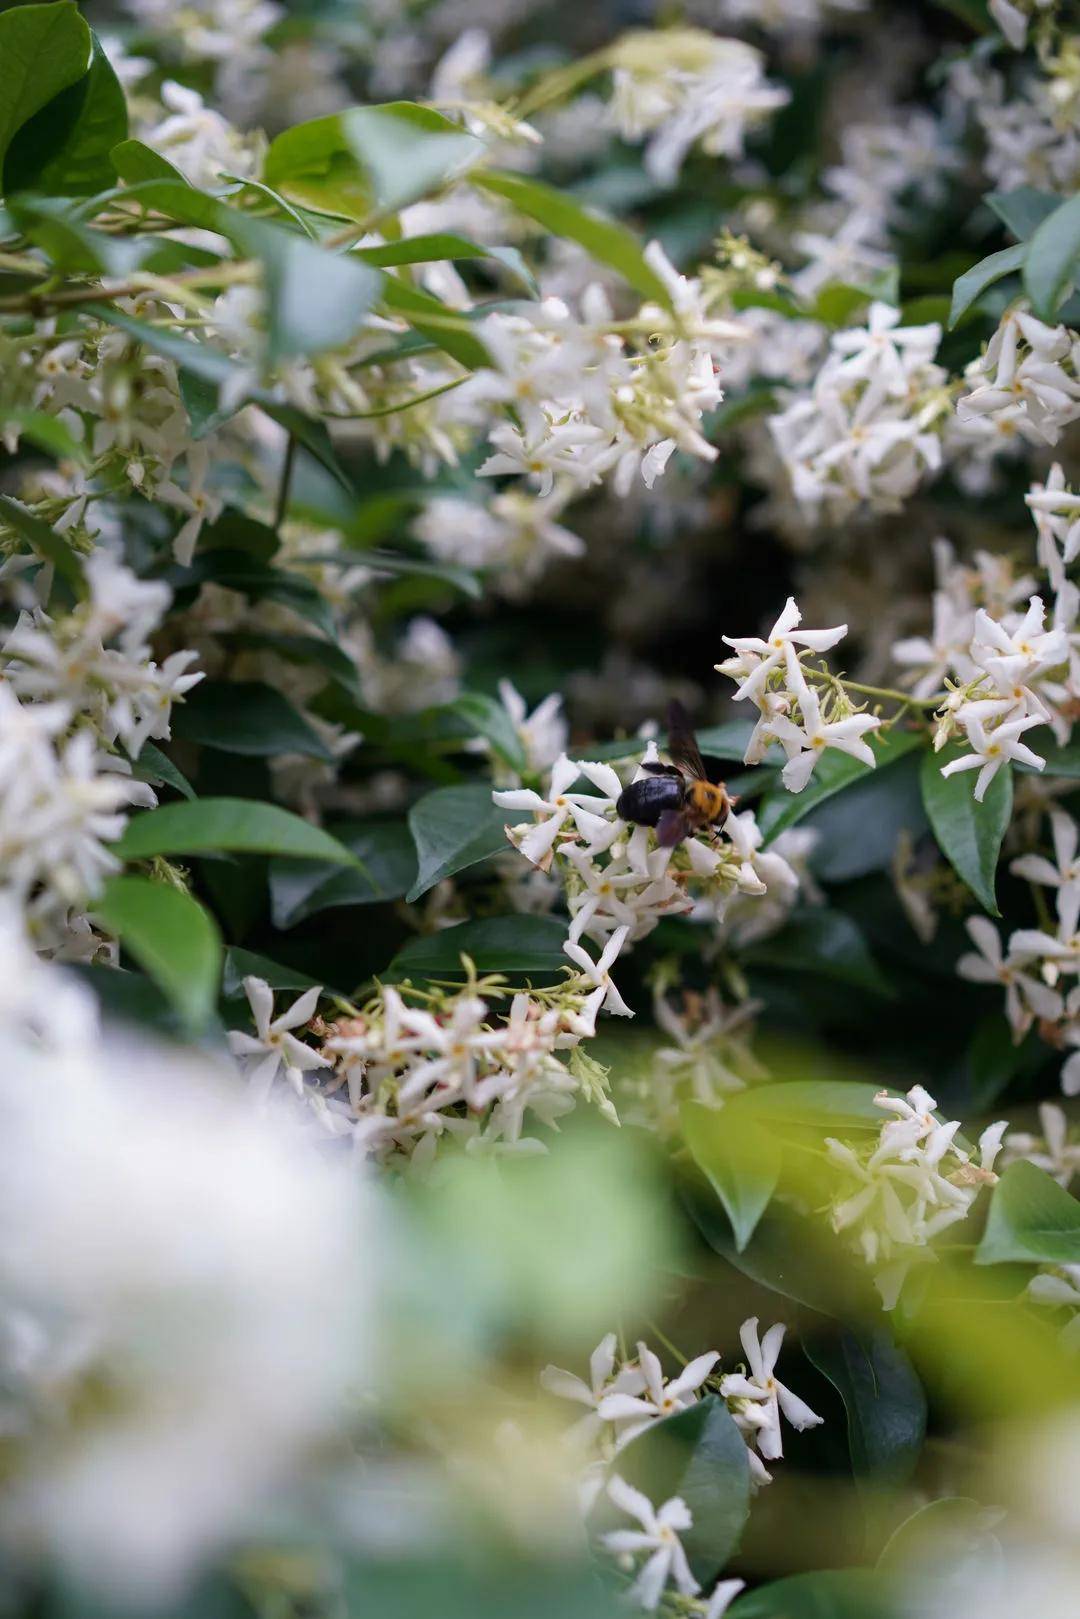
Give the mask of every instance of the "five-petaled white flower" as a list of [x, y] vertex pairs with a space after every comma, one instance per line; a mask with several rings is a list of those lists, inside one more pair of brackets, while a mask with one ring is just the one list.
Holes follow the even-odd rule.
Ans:
[[782, 1457], [781, 1413], [796, 1430], [802, 1431], [824, 1421], [774, 1376], [774, 1371], [786, 1330], [785, 1324], [775, 1324], [759, 1339], [758, 1318], [750, 1318], [740, 1328], [740, 1337], [749, 1368], [749, 1375], [739, 1373], [727, 1374], [721, 1380], [720, 1391], [723, 1398], [736, 1402], [733, 1415], [762, 1456], [769, 1460]]
[[643, 1375], [644, 1389], [640, 1395], [623, 1392], [612, 1392], [599, 1405], [600, 1414], [605, 1420], [629, 1423], [619, 1436], [620, 1448], [646, 1429], [655, 1421], [668, 1417], [696, 1403], [696, 1394], [710, 1374], [719, 1357], [718, 1352], [708, 1352], [690, 1361], [677, 1378], [665, 1381], [659, 1358], [644, 1343], [638, 1342], [638, 1364]]
[[[564, 752], [556, 761], [552, 770], [547, 798], [531, 789], [512, 789], [493, 793], [493, 801], [502, 808], [531, 811], [537, 819], [533, 824], [526, 823], [508, 830], [512, 843], [534, 864], [546, 868], [556, 841], [568, 819], [572, 819], [578, 834], [593, 852], [609, 848], [620, 830], [620, 823], [604, 814], [621, 790], [621, 782], [611, 767], [584, 761], [570, 761]], [[605, 797], [567, 791], [581, 774], [600, 786]]]
[[616, 1475], [608, 1481], [608, 1495], [617, 1506], [641, 1525], [639, 1530], [613, 1530], [601, 1536], [605, 1549], [630, 1560], [647, 1553], [647, 1559], [627, 1594], [647, 1612], [656, 1611], [667, 1582], [672, 1581], [683, 1596], [693, 1596], [701, 1589], [691, 1571], [679, 1534], [692, 1528], [693, 1520], [689, 1509], [680, 1497], [673, 1497], [656, 1509], [644, 1494]]
[[605, 1397], [615, 1393], [633, 1395], [644, 1389], [647, 1380], [639, 1365], [626, 1364], [615, 1372], [617, 1334], [610, 1332], [602, 1339], [590, 1356], [588, 1381], [553, 1365], [546, 1366], [540, 1376], [541, 1385], [550, 1393], [588, 1407], [588, 1411], [570, 1430], [571, 1435], [584, 1441], [594, 1439], [604, 1426], [605, 1419], [599, 1409]]
[[765, 637], [722, 637], [723, 641], [734, 649], [736, 657], [715, 666], [719, 671], [742, 681], [734, 695], [735, 700], [749, 699], [756, 700], [762, 692], [771, 672], [783, 664], [789, 648], [796, 645], [818, 652], [826, 651], [837, 644], [847, 633], [847, 624], [821, 631], [797, 630], [802, 615], [793, 597], [789, 597], [781, 614]]
[[274, 1019], [274, 995], [266, 981], [249, 974], [242, 982], [255, 1021], [256, 1035], [252, 1036], [242, 1031], [231, 1031], [228, 1037], [230, 1048], [235, 1055], [254, 1060], [249, 1072], [249, 1084], [259, 1096], [266, 1097], [280, 1067], [290, 1084], [299, 1093], [303, 1090], [302, 1073], [330, 1065], [331, 1060], [297, 1038], [291, 1031], [307, 1024], [314, 1014], [322, 989], [316, 985], [305, 992], [284, 1012]]

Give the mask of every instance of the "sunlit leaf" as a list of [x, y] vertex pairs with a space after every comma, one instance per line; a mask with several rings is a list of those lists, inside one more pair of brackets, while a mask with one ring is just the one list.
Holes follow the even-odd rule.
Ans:
[[101, 928], [120, 939], [121, 945], [158, 985], [190, 1026], [199, 1028], [207, 1021], [216, 1000], [221, 971], [221, 939], [215, 922], [193, 897], [169, 883], [128, 875], [110, 878], [100, 899], [94, 902], [93, 913]]

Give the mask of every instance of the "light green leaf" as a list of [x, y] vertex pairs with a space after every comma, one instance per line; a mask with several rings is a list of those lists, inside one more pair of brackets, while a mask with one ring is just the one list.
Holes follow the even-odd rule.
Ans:
[[1024, 1159], [1007, 1168], [993, 1191], [985, 1232], [975, 1254], [975, 1264], [986, 1265], [1012, 1261], [1057, 1264], [1080, 1264], [1080, 1203], [1043, 1170]]
[[954, 281], [948, 324], [950, 330], [954, 329], [962, 317], [987, 288], [1006, 276], [1022, 268], [1028, 256], [1028, 244], [1023, 242], [989, 255]]
[[335, 908], [382, 903], [403, 897], [416, 878], [416, 851], [408, 826], [401, 821], [342, 822], [334, 827], [334, 834], [363, 864], [363, 870], [342, 869], [339, 865], [284, 859], [271, 861], [269, 875], [272, 915], [275, 926], [285, 930], [315, 914]]
[[1007, 192], [995, 192], [987, 194], [984, 199], [987, 204], [1019, 241], [1027, 241], [1033, 236], [1039, 227], [1061, 204], [1061, 197], [1054, 193], [1046, 192], [1026, 185]]
[[495, 753], [517, 774], [526, 769], [527, 759], [521, 738], [507, 711], [501, 703], [487, 694], [466, 692], [447, 705], [444, 711], [460, 718], [465, 736], [486, 738]]
[[290, 231], [269, 222], [242, 217], [231, 233], [243, 251], [262, 260], [268, 304], [268, 335], [267, 358], [271, 365], [289, 357], [314, 355], [348, 344], [380, 293], [383, 277], [352, 255], [335, 254]]
[[866, 779], [875, 772], [885, 769], [924, 745], [924, 733], [893, 728], [883, 734], [871, 735], [868, 740], [877, 761], [873, 767], [836, 749], [827, 750], [804, 789], [794, 795], [781, 787], [764, 802], [759, 821], [765, 833], [765, 843], [769, 844], [786, 829], [796, 824], [821, 804], [853, 784]]
[[756, 1120], [759, 1125], [770, 1132], [787, 1127], [813, 1127], [825, 1134], [869, 1129], [876, 1132], [888, 1116], [873, 1100], [882, 1088], [878, 1085], [842, 1080], [795, 1080], [760, 1085], [737, 1095], [725, 1105], [725, 1116], [729, 1107]]
[[475, 573], [461, 566], [412, 556], [405, 553], [376, 549], [358, 548], [353, 559], [379, 573], [394, 576], [428, 578], [445, 583], [476, 600], [482, 595], [482, 587]]
[[1074, 196], [1063, 203], [1039, 225], [1031, 239], [1024, 267], [1024, 284], [1037, 316], [1046, 321], [1052, 321], [1069, 288], [1076, 280], [1080, 258], [1080, 196]]
[[297, 754], [330, 762], [335, 756], [315, 730], [280, 692], [268, 685], [256, 682], [204, 681], [190, 693], [172, 716], [172, 729], [177, 737], [230, 753], [262, 757]]
[[427, 339], [469, 369], [486, 366], [491, 362], [487, 349], [471, 329], [468, 318], [459, 311], [452, 310], [435, 297], [386, 272], [382, 284], [382, 301], [388, 308], [405, 319], [417, 334]]
[[[911, 1580], [912, 1570], [919, 1569], [928, 1583], [939, 1579], [943, 1575], [950, 1580], [964, 1581], [985, 1573], [988, 1566], [1001, 1563], [1001, 1543], [989, 1528], [1002, 1517], [1001, 1509], [989, 1509], [975, 1499], [955, 1496], [933, 1500], [913, 1513], [894, 1531], [878, 1558], [878, 1568], [890, 1572], [900, 1579]], [[941, 1593], [940, 1583], [933, 1594]]]
[[263, 179], [288, 198], [313, 210], [360, 221], [375, 213], [393, 212], [440, 188], [484, 155], [484, 143], [435, 111], [406, 101], [351, 109], [300, 124], [278, 135], [270, 145], [265, 161]]
[[[595, 1568], [557, 1558], [543, 1563], [515, 1562], [502, 1557], [474, 1563], [460, 1560], [433, 1561], [428, 1554], [414, 1554], [404, 1561], [385, 1556], [347, 1565], [344, 1578], [345, 1600], [341, 1612], [348, 1619], [449, 1619], [625, 1619], [626, 1609]], [[208, 1619], [227, 1619], [231, 1617], [212, 1615]]]
[[891, 998], [895, 992], [878, 967], [859, 928], [845, 913], [814, 907], [795, 914], [778, 934], [748, 947], [742, 959], [745, 966], [819, 975], [856, 989]]
[[1002, 842], [1011, 817], [1013, 790], [1011, 768], [1007, 764], [998, 771], [980, 804], [974, 799], [975, 771], [962, 772], [947, 778], [940, 773], [943, 765], [971, 750], [962, 744], [953, 744], [941, 753], [926, 752], [921, 767], [921, 785], [924, 806], [937, 842], [959, 876], [991, 915], [1000, 915], [995, 896], [995, 876]]
[[39, 111], [88, 72], [92, 51], [91, 32], [72, 0], [56, 0], [52, 3], [21, 5], [0, 12], [0, 171], [4, 171], [3, 190], [7, 191], [6, 157], [16, 133]]
[[128, 121], [124, 91], [96, 35], [92, 35], [91, 67], [80, 79], [57, 96], [19, 129], [8, 148], [3, 171], [6, 192], [29, 190], [52, 197], [90, 196], [107, 188], [114, 182], [110, 150], [127, 135]]
[[727, 1619], [901, 1619], [901, 1610], [891, 1602], [891, 1584], [885, 1577], [867, 1569], [850, 1568], [837, 1570], [821, 1570], [791, 1576], [742, 1593], [728, 1610]]
[[196, 855], [219, 851], [269, 854], [340, 863], [346, 867], [358, 864], [351, 852], [326, 832], [280, 807], [252, 800], [228, 798], [201, 798], [193, 802], [168, 804], [132, 817], [121, 839], [111, 849], [124, 861], [151, 859], [158, 855], [181, 854]]
[[662, 280], [649, 266], [639, 241], [631, 231], [578, 203], [566, 194], [541, 182], [506, 172], [485, 169], [472, 175], [472, 183], [502, 198], [517, 210], [557, 236], [575, 241], [594, 258], [618, 272], [636, 291], [666, 307], [670, 307], [670, 293]]
[[807, 1357], [838, 1391], [845, 1406], [851, 1462], [856, 1478], [896, 1487], [909, 1479], [917, 1464], [926, 1433], [927, 1405], [925, 1393], [911, 1362], [884, 1326], [858, 1334], [845, 1327], [834, 1339], [810, 1341], [803, 1346]]
[[455, 976], [462, 974], [461, 955], [468, 955], [479, 971], [529, 975], [557, 973], [570, 964], [562, 949], [566, 934], [565, 922], [554, 917], [516, 914], [464, 922], [411, 941], [397, 954], [384, 977], [390, 981]]
[[163, 991], [190, 1027], [203, 1028], [214, 1008], [221, 973], [222, 945], [216, 923], [193, 897], [171, 884], [123, 874], [110, 879], [100, 900], [94, 903], [93, 914], [102, 927], [119, 939], [123, 947]]
[[490, 259], [500, 264], [525, 286], [531, 296], [539, 296], [534, 275], [519, 250], [510, 247], [486, 246], [452, 233], [431, 233], [406, 238], [374, 247], [353, 249], [353, 255], [374, 266], [383, 268], [443, 261]]
[[441, 788], [427, 794], [411, 807], [408, 819], [417, 850], [418, 862], [417, 878], [407, 897], [410, 903], [415, 901], [440, 881], [508, 848], [505, 827], [508, 813], [492, 803], [490, 787], [469, 785]]
[[736, 1550], [749, 1513], [749, 1473], [745, 1443], [724, 1401], [711, 1392], [683, 1411], [655, 1423], [618, 1453], [617, 1475], [659, 1504], [677, 1495], [685, 1501], [693, 1518], [692, 1528], [679, 1535], [694, 1574], [703, 1585], [710, 1584]]
[[781, 1170], [781, 1151], [778, 1138], [764, 1129], [749, 1115], [735, 1107], [708, 1108], [694, 1101], [683, 1104], [680, 1116], [683, 1135], [694, 1159], [721, 1200], [730, 1221], [738, 1251], [744, 1250], [774, 1193]]
[[18, 429], [21, 437], [27, 439], [37, 448], [58, 459], [69, 459], [86, 466], [90, 459], [86, 446], [74, 436], [64, 422], [42, 410], [24, 409], [13, 409], [5, 414], [5, 424]]

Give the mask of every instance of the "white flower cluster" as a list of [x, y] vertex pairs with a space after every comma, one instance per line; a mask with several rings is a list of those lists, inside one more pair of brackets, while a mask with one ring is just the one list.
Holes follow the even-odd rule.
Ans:
[[868, 0], [719, 0], [721, 20], [726, 23], [749, 25], [782, 35], [812, 33], [845, 15], [859, 14], [867, 9]]
[[1038, 1113], [1041, 1135], [1031, 1132], [1010, 1129], [1005, 1139], [1001, 1162], [1003, 1168], [1014, 1162], [1026, 1160], [1052, 1176], [1063, 1188], [1068, 1189], [1080, 1169], [1080, 1141], [1071, 1127], [1064, 1111], [1056, 1102], [1039, 1103]]
[[584, 1465], [581, 1489], [583, 1510], [591, 1510], [603, 1492], [641, 1527], [603, 1532], [599, 1541], [635, 1579], [626, 1596], [646, 1611], [656, 1611], [670, 1583], [686, 1601], [685, 1612], [717, 1619], [741, 1587], [741, 1581], [722, 1581], [708, 1599], [697, 1600], [700, 1590], [678, 1537], [694, 1526], [687, 1504], [677, 1497], [657, 1508], [617, 1474], [618, 1457], [634, 1440], [667, 1418], [691, 1408], [712, 1387], [728, 1405], [747, 1443], [747, 1457], [753, 1489], [772, 1481], [763, 1461], [782, 1458], [781, 1416], [800, 1432], [823, 1421], [774, 1375], [786, 1328], [778, 1323], [760, 1337], [756, 1317], [742, 1324], [740, 1336], [746, 1360], [743, 1370], [722, 1376], [713, 1373], [720, 1354], [712, 1350], [689, 1361], [677, 1377], [666, 1379], [658, 1356], [640, 1341], [634, 1358], [619, 1360], [616, 1333], [609, 1333], [591, 1354], [588, 1381], [553, 1365], [544, 1369], [540, 1382], [551, 1393], [585, 1408], [585, 1415], [567, 1432], [567, 1439]]
[[653, 982], [653, 1013], [659, 1029], [668, 1043], [657, 1047], [646, 1074], [620, 1079], [618, 1090], [620, 1113], [626, 1123], [639, 1125], [665, 1138], [680, 1135], [680, 1104], [689, 1099], [714, 1108], [722, 1106], [726, 1096], [746, 1088], [747, 1084], [767, 1077], [767, 1072], [751, 1051], [752, 1023], [763, 1004], [749, 999], [730, 1006], [723, 1002], [715, 985], [710, 985], [703, 994], [684, 988], [675, 997], [668, 991], [677, 985], [677, 973], [669, 967], [658, 971]]
[[328, 1161], [282, 1111], [255, 1115], [228, 1068], [201, 1054], [110, 1035], [98, 1026], [94, 997], [61, 969], [38, 961], [23, 940], [17, 915], [0, 918], [0, 982], [4, 1035], [0, 1098], [0, 1417], [9, 1468], [5, 1477], [4, 1543], [37, 1546], [57, 1564], [137, 1608], [179, 1595], [196, 1567], [251, 1530], [283, 1483], [294, 1482], [320, 1444], [333, 1439], [365, 1384], [369, 1345], [371, 1276], [357, 1233], [372, 1230], [367, 1190], [354, 1164]]
[[838, 521], [863, 506], [879, 512], [898, 510], [927, 477], [942, 466], [942, 435], [951, 410], [946, 374], [934, 361], [942, 333], [939, 324], [899, 327], [899, 311], [884, 303], [872, 304], [866, 327], [842, 330], [833, 336], [828, 357], [808, 390], [794, 394], [781, 412], [769, 418], [769, 428], [796, 497], [808, 521]]
[[1061, 1084], [1066, 1095], [1080, 1094], [1080, 984], [1068, 989], [1067, 981], [1080, 975], [1080, 860], [1077, 853], [1080, 831], [1074, 818], [1062, 808], [1050, 812], [1054, 859], [1035, 852], [1013, 859], [1010, 869], [1016, 875], [1054, 892], [1056, 922], [1012, 931], [1005, 951], [996, 927], [985, 917], [971, 917], [965, 925], [977, 951], [961, 957], [957, 969], [961, 976], [973, 982], [1001, 985], [1005, 992], [1005, 1013], [1017, 1042], [1037, 1023], [1048, 1042], [1058, 1048], [1073, 1048], [1062, 1069]]
[[[638, 474], [650, 488], [677, 448], [709, 462], [718, 454], [701, 433], [702, 417], [724, 397], [717, 381], [717, 359], [743, 338], [739, 324], [712, 316], [701, 282], [678, 275], [655, 242], [646, 249], [645, 257], [670, 294], [672, 310], [646, 303], [632, 322], [616, 322], [605, 291], [594, 285], [583, 296], [580, 320], [562, 300], [549, 297], [516, 313], [487, 315], [477, 329], [493, 363], [480, 369], [458, 390], [453, 409], [466, 418], [498, 410], [488, 435], [495, 452], [479, 468], [480, 476], [515, 475], [528, 477], [545, 497], [559, 481], [560, 488], [582, 490], [611, 475], [615, 494], [626, 494]], [[515, 419], [504, 416], [512, 406]]]
[[609, 117], [622, 139], [632, 143], [646, 139], [645, 168], [656, 181], [669, 185], [674, 183], [691, 148], [697, 145], [708, 155], [735, 159], [742, 155], [746, 133], [788, 102], [788, 91], [765, 80], [761, 53], [739, 40], [719, 38], [698, 30], [679, 30], [669, 35], [630, 35], [620, 42]]
[[982, 1187], [996, 1183], [993, 1168], [1008, 1121], [1000, 1121], [984, 1129], [979, 1139], [977, 1164], [968, 1152], [955, 1144], [960, 1122], [940, 1123], [934, 1116], [937, 1104], [923, 1087], [916, 1085], [901, 1099], [882, 1091], [874, 1101], [893, 1116], [882, 1125], [877, 1143], [868, 1153], [829, 1137], [825, 1143], [832, 1161], [855, 1186], [853, 1191], [838, 1192], [832, 1201], [831, 1220], [834, 1230], [849, 1233], [852, 1246], [875, 1272], [874, 1280], [886, 1310], [894, 1309], [911, 1265], [934, 1258], [928, 1245], [942, 1232], [967, 1217]]
[[1080, 417], [1080, 337], [1063, 325], [1051, 326], [1036, 318], [1021, 304], [1008, 310], [983, 354], [965, 369], [965, 382], [969, 390], [957, 403], [958, 420], [969, 433], [1018, 435], [1037, 445], [1056, 444], [1064, 427]]
[[[610, 970], [620, 951], [647, 936], [664, 916], [683, 914], [718, 925], [737, 896], [783, 895], [791, 902], [799, 887], [798, 877], [781, 854], [760, 848], [764, 839], [752, 810], [729, 814], [721, 830], [686, 837], [674, 848], [659, 846], [652, 827], [623, 823], [616, 806], [624, 784], [611, 764], [569, 759], [564, 753], [554, 764], [546, 795], [528, 787], [496, 791], [492, 797], [501, 808], [532, 813], [533, 820], [506, 827], [509, 841], [543, 872], [555, 867], [564, 886], [571, 919], [565, 953], [597, 987], [607, 986], [606, 1009], [627, 1016], [629, 1011], [610, 979]], [[580, 942], [584, 936], [603, 948], [595, 965]], [[579, 778], [599, 789], [597, 794], [574, 789]], [[657, 760], [656, 744], [649, 744], [643, 765]], [[646, 774], [642, 765], [633, 775], [635, 782]]]
[[1026, 5], [1017, 3], [1017, 0], [989, 0], [988, 9], [1010, 45], [1016, 50], [1023, 50], [1027, 43], [1028, 32], [1034, 11], [1049, 9], [1056, 0], [1027, 0]]
[[[430, 1162], [444, 1133], [472, 1153], [543, 1153], [543, 1141], [522, 1134], [529, 1113], [550, 1128], [585, 1095], [610, 1119], [617, 1117], [606, 1095], [604, 1070], [575, 1049], [594, 1032], [597, 1013], [615, 994], [613, 986], [576, 976], [554, 990], [514, 994], [506, 1017], [494, 1020], [490, 1002], [504, 992], [500, 980], [475, 980], [458, 994], [424, 991], [419, 1005], [414, 990], [387, 986], [366, 1007], [329, 1023], [315, 1016], [322, 990], [315, 986], [275, 1018], [273, 995], [265, 981], [251, 976], [243, 981], [255, 1024], [255, 1034], [234, 1030], [229, 1041], [257, 1098], [263, 1100], [283, 1088], [291, 1089], [329, 1135], [349, 1139], [361, 1157], [410, 1159], [417, 1168]], [[318, 1046], [300, 1037], [306, 1032], [317, 1036]]]
[[739, 683], [734, 700], [751, 700], [760, 715], [743, 759], [748, 764], [760, 763], [771, 745], [779, 743], [788, 757], [781, 778], [790, 792], [802, 792], [827, 748], [835, 748], [873, 767], [875, 758], [864, 736], [882, 723], [878, 717], [854, 711], [839, 682], [830, 676], [824, 711], [821, 698], [809, 685], [800, 657], [807, 651], [821, 653], [835, 646], [847, 632], [847, 625], [820, 631], [800, 630], [801, 614], [793, 597], [765, 637], [722, 638], [736, 654], [715, 667]]

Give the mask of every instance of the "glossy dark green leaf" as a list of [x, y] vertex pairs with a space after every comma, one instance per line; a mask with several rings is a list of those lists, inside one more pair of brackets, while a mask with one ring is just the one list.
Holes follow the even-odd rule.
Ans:
[[411, 807], [408, 819], [417, 850], [418, 866], [417, 878], [407, 897], [413, 902], [446, 877], [451, 876], [509, 847], [505, 833], [507, 812], [493, 804], [490, 787], [469, 785], [441, 788], [427, 794]]
[[91, 196], [113, 184], [112, 148], [126, 137], [128, 125], [126, 99], [119, 81], [96, 35], [92, 37], [92, 56], [88, 71], [22, 125], [10, 143], [3, 165], [5, 193], [30, 190], [51, 197]]
[[381, 301], [392, 311], [406, 320], [412, 329], [470, 370], [490, 364], [489, 352], [472, 329], [468, 317], [450, 308], [430, 294], [386, 272], [382, 278]]
[[774, 1193], [781, 1170], [781, 1149], [778, 1137], [762, 1127], [753, 1117], [736, 1108], [709, 1109], [696, 1102], [684, 1103], [680, 1114], [683, 1137], [694, 1159], [720, 1199], [729, 1218], [738, 1251], [744, 1250]]
[[464, 693], [447, 706], [446, 710], [460, 719], [464, 735], [471, 737], [481, 737], [488, 741], [492, 749], [510, 768], [519, 773], [525, 770], [527, 761], [522, 740], [507, 711], [501, 703], [485, 693]]
[[981, 804], [974, 799], [976, 771], [962, 772], [947, 778], [941, 775], [942, 766], [970, 751], [964, 744], [954, 744], [940, 753], [927, 752], [920, 767], [923, 802], [938, 845], [962, 880], [991, 915], [1000, 916], [995, 895], [995, 878], [1002, 842], [1011, 817], [1013, 792], [1011, 767], [1006, 764], [991, 782]]
[[595, 259], [615, 270], [638, 292], [666, 307], [670, 305], [670, 294], [665, 284], [647, 262], [638, 239], [625, 227], [583, 206], [565, 193], [543, 183], [517, 174], [494, 170], [483, 170], [472, 176], [473, 183], [502, 198], [520, 213], [534, 220], [552, 234], [577, 242]]
[[1024, 285], [1037, 317], [1052, 322], [1070, 286], [1075, 282], [1080, 264], [1080, 196], [1075, 196], [1064, 202], [1039, 225], [1030, 241], [1024, 267]]
[[852, 1467], [857, 1478], [896, 1487], [909, 1479], [918, 1462], [926, 1432], [927, 1404], [923, 1387], [909, 1359], [884, 1326], [858, 1333], [845, 1328], [831, 1339], [812, 1339], [803, 1346], [809, 1359], [837, 1390], [844, 1402]]
[[760, 823], [765, 831], [765, 843], [770, 843], [785, 830], [801, 821], [822, 803], [856, 783], [866, 779], [875, 771], [883, 771], [925, 745], [924, 734], [895, 728], [868, 739], [877, 763], [873, 767], [836, 749], [827, 750], [804, 789], [795, 795], [781, 788], [763, 804]]
[[851, 988], [890, 998], [894, 992], [876, 963], [859, 928], [848, 916], [841, 912], [820, 907], [797, 912], [776, 935], [749, 946], [741, 959], [748, 968], [766, 968], [826, 977]]
[[[92, 51], [91, 31], [72, 0], [56, 0], [47, 4], [31, 4], [8, 8], [0, 14], [0, 172], [5, 171], [7, 154], [18, 131], [54, 98], [83, 78], [89, 68]], [[8, 187], [5, 172], [4, 191]]]
[[526, 975], [551, 974], [570, 964], [562, 949], [566, 934], [564, 921], [554, 917], [517, 914], [464, 922], [411, 941], [395, 957], [386, 976], [389, 980], [439, 978], [462, 974], [461, 955], [467, 955], [479, 971]]
[[215, 1004], [221, 972], [222, 946], [216, 923], [192, 896], [172, 884], [124, 874], [109, 880], [100, 899], [94, 902], [93, 914], [105, 931], [117, 937], [125, 949], [162, 990], [188, 1024], [197, 1029], [205, 1024]]
[[378, 573], [392, 576], [429, 578], [449, 585], [474, 599], [479, 599], [482, 593], [480, 581], [472, 570], [449, 563], [444, 563], [379, 548], [359, 551], [353, 560], [371, 568]]
[[277, 136], [266, 154], [263, 179], [291, 200], [316, 211], [359, 221], [376, 212], [392, 212], [432, 192], [460, 174], [484, 154], [483, 142], [434, 110], [404, 101], [373, 106], [357, 107], [297, 125]]
[[626, 1610], [613, 1586], [606, 1585], [596, 1567], [551, 1559], [542, 1565], [495, 1559], [476, 1565], [455, 1561], [434, 1562], [422, 1555], [399, 1561], [384, 1557], [346, 1567], [341, 1619], [465, 1619], [625, 1619]]
[[182, 854], [195, 855], [218, 851], [269, 854], [325, 861], [338, 861], [345, 866], [356, 866], [353, 853], [320, 828], [277, 806], [252, 800], [228, 798], [202, 798], [191, 802], [168, 804], [132, 817], [121, 839], [111, 847], [123, 861], [147, 860], [159, 855]]
[[[693, 1527], [680, 1536], [695, 1576], [703, 1585], [709, 1585], [735, 1552], [749, 1512], [749, 1472], [745, 1443], [724, 1401], [714, 1394], [708, 1394], [686, 1410], [655, 1423], [618, 1453], [617, 1474], [658, 1504], [678, 1495], [688, 1504], [693, 1520]], [[620, 1516], [619, 1527], [627, 1522]]]
[[172, 729], [177, 737], [231, 753], [263, 757], [297, 754], [330, 762], [335, 756], [316, 731], [281, 693], [271, 686], [256, 682], [204, 681], [194, 689], [172, 715]]
[[153, 742], [146, 742], [133, 766], [133, 775], [138, 779], [155, 786], [166, 785], [172, 787], [185, 798], [192, 800], [197, 796], [188, 780], [169, 758]]
[[180, 170], [152, 148], [137, 139], [126, 139], [118, 142], [110, 152], [110, 160], [116, 174], [127, 183], [132, 185], [149, 180], [168, 180], [186, 184], [185, 178]]
[[82, 596], [86, 591], [85, 577], [81, 560], [64, 537], [56, 533], [50, 525], [29, 511], [19, 502], [6, 495], [0, 495], [0, 519], [16, 530], [43, 561], [52, 564], [56, 571], [66, 582], [75, 595]]
[[980, 1265], [1017, 1261], [1057, 1264], [1080, 1264], [1080, 1202], [1043, 1170], [1024, 1159], [1007, 1168], [993, 1191], [984, 1235], [976, 1251], [975, 1262]]
[[1025, 263], [1028, 255], [1028, 245], [1022, 242], [986, 257], [957, 279], [954, 284], [948, 322], [949, 330], [953, 329], [986, 289], [1004, 277], [1021, 269]]
[[388, 902], [403, 897], [415, 881], [417, 865], [415, 848], [409, 828], [404, 822], [371, 821], [338, 823], [333, 833], [363, 864], [363, 870], [342, 869], [339, 865], [323, 865], [310, 861], [272, 860], [269, 873], [272, 913], [275, 926], [285, 930], [313, 915], [331, 909]]
[[244, 978], [251, 976], [263, 979], [272, 990], [302, 992], [319, 984], [320, 982], [291, 967], [285, 966], [259, 954], [231, 946], [225, 952], [222, 993], [227, 1000], [244, 998]]

